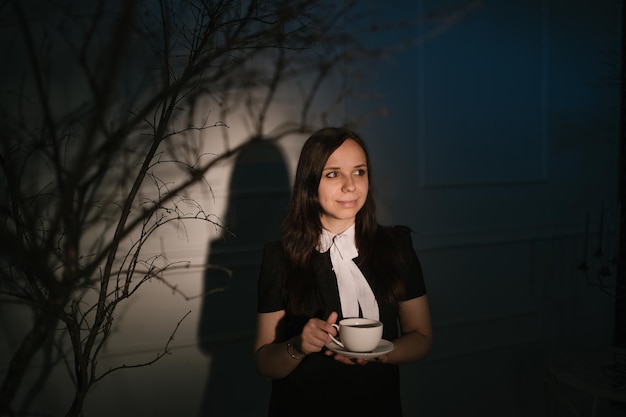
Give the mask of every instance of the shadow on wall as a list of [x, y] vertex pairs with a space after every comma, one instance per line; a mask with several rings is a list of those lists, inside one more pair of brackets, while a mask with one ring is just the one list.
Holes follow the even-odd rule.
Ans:
[[232, 272], [232, 276], [219, 269], [207, 268], [204, 277], [204, 292], [214, 292], [203, 299], [198, 334], [200, 349], [211, 359], [200, 416], [214, 416], [263, 415], [269, 395], [269, 384], [257, 373], [253, 357], [253, 343], [256, 321], [256, 287], [263, 246], [268, 241], [277, 240], [280, 236], [290, 193], [289, 178], [283, 154], [277, 145], [259, 138], [237, 156], [233, 167], [226, 213], [224, 222], [231, 233], [210, 242], [207, 264], [228, 267]]

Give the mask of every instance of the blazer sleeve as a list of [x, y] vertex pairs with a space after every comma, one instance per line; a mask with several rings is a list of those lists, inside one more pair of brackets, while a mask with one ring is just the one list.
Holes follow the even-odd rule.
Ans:
[[403, 277], [404, 275], [405, 294], [400, 301], [404, 301], [419, 297], [427, 293], [420, 261], [414, 249], [411, 234], [411, 229], [405, 226], [396, 226], [395, 229], [399, 242], [399, 248], [405, 265]]
[[282, 289], [282, 281], [280, 270], [284, 262], [280, 244], [278, 241], [269, 243], [264, 247], [263, 254], [259, 276], [257, 284], [257, 313], [265, 313], [285, 310], [285, 306]]

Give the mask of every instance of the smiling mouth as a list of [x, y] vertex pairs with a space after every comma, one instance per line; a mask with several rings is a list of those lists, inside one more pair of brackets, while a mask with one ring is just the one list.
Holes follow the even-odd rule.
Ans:
[[338, 204], [345, 207], [351, 207], [357, 204], [357, 200], [350, 200], [348, 201], [338, 201]]

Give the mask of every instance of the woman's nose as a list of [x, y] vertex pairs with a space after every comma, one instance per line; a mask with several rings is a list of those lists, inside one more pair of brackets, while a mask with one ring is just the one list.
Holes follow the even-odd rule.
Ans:
[[352, 191], [355, 189], [354, 180], [352, 177], [347, 177], [343, 184], [342, 189], [344, 191]]

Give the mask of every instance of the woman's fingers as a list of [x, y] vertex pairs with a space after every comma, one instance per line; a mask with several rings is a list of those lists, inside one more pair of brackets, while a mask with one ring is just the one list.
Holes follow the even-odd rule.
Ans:
[[326, 321], [318, 319], [310, 319], [304, 327], [301, 336], [301, 342], [302, 352], [307, 354], [321, 351], [330, 340], [330, 337], [328, 333], [334, 331], [334, 328]]
[[[310, 319], [304, 327], [301, 334], [301, 352], [307, 354], [321, 351], [331, 340], [330, 335], [337, 336], [337, 329], [332, 325], [336, 323], [338, 317], [338, 313], [334, 311], [329, 314], [328, 319], [324, 320], [314, 318]], [[351, 362], [349, 358], [342, 357], [345, 359], [345, 363]]]
[[331, 312], [326, 321], [329, 325], [335, 324], [338, 317], [338, 313], [334, 311], [332, 312]]
[[328, 350], [324, 353], [328, 356], [333, 356], [335, 360], [343, 363], [349, 365], [365, 365], [371, 362], [375, 362], [388, 363], [388, 356], [384, 355], [374, 358], [370, 359], [358, 358], [349, 358], [339, 353], [336, 353], [330, 350]]

